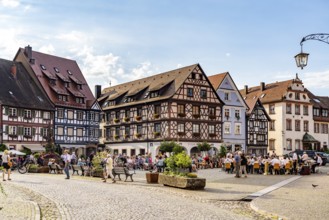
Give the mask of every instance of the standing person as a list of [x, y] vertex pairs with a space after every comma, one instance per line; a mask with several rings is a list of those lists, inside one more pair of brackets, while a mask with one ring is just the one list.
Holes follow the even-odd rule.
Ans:
[[11, 172], [10, 168], [11, 168], [10, 164], [12, 163], [11, 160], [9, 153], [9, 151], [7, 150], [5, 150], [2, 157], [2, 165], [4, 169], [3, 172], [3, 181], [7, 181], [5, 179], [5, 174], [7, 171], [7, 180], [11, 180], [10, 176]]
[[74, 165], [75, 165], [77, 161], [77, 157], [75, 153], [76, 152], [72, 152], [71, 159], [71, 164]]
[[113, 160], [111, 156], [111, 154], [107, 154], [107, 159], [106, 157], [105, 162], [104, 173], [103, 171], [104, 178], [103, 182], [107, 182], [107, 179], [110, 174], [111, 180], [112, 178], [112, 183], [113, 183], [117, 182], [115, 180], [112, 172], [113, 168]]
[[244, 153], [242, 153], [241, 158], [241, 172], [245, 173], [244, 174], [244, 177], [247, 178], [247, 168], [246, 170], [247, 164], [247, 158], [246, 158]]
[[294, 152], [293, 155], [292, 159], [293, 161], [293, 172], [296, 176], [297, 174], [297, 169], [298, 157], [296, 152]]
[[70, 179], [70, 176], [69, 171], [71, 159], [71, 155], [70, 155], [68, 150], [66, 150], [64, 151], [63, 160], [65, 164], [64, 167], [64, 171], [67, 177], [64, 179]]
[[240, 152], [236, 152], [236, 154], [234, 158], [235, 162], [235, 169], [236, 173], [235, 177], [238, 178], [242, 177], [241, 176], [240, 170], [241, 162], [241, 152], [239, 151]]

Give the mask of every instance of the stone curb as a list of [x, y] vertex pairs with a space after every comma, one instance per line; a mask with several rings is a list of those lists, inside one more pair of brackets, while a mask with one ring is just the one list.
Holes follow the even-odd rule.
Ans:
[[[274, 213], [269, 212], [264, 210], [259, 209], [254, 203], [254, 201], [251, 201], [250, 204], [250, 208], [255, 211], [263, 215], [269, 216], [269, 217], [280, 220], [285, 220], [290, 219], [284, 216], [280, 216]], [[256, 198], [255, 200], [257, 200]]]
[[39, 206], [36, 202], [32, 201], [29, 201], [33, 204], [34, 208], [35, 213], [34, 211], [35, 215], [34, 213], [34, 219], [37, 220], [41, 220], [41, 211]]

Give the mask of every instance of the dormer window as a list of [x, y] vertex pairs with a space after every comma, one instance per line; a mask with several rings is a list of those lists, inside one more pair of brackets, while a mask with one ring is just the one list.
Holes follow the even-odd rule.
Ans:
[[67, 89], [68, 88], [70, 87], [68, 82], [65, 82], [64, 85]]
[[84, 98], [76, 97], [76, 103], [83, 104], [84, 102]]
[[153, 91], [155, 92], [150, 92], [150, 98], [154, 98], [159, 96], [159, 94], [160, 96], [159, 91]]
[[82, 85], [81, 84], [77, 84], [77, 88], [80, 90], [82, 90]]
[[67, 96], [65, 95], [58, 95], [58, 100], [61, 101], [67, 102], [68, 100]]
[[69, 70], [67, 70], [67, 73], [70, 75], [72, 75], [72, 72]]
[[296, 92], [295, 95], [295, 100], [300, 100], [300, 93]]
[[56, 85], [56, 80], [52, 79], [50, 79], [49, 82], [51, 85]]
[[58, 68], [56, 67], [54, 67], [55, 72], [58, 73], [60, 72]]
[[46, 67], [42, 64], [40, 64], [40, 66], [42, 70], [46, 70]]
[[149, 92], [146, 92], [145, 97], [144, 95], [144, 99], [148, 98], [149, 94]]

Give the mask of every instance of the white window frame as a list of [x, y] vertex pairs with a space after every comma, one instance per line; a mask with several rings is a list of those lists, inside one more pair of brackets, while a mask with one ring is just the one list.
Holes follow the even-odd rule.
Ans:
[[193, 124], [192, 127], [192, 132], [195, 133], [200, 133], [200, 124]]
[[224, 134], [230, 134], [231, 132], [231, 124], [230, 123], [226, 123], [225, 121], [224, 126]]
[[23, 135], [26, 136], [32, 136], [31, 127], [24, 127], [23, 131]]
[[241, 133], [241, 123], [235, 123], [235, 127], [234, 132], [236, 135], [240, 135]]
[[17, 127], [15, 126], [9, 126], [8, 129], [8, 134], [11, 135], [17, 135]]

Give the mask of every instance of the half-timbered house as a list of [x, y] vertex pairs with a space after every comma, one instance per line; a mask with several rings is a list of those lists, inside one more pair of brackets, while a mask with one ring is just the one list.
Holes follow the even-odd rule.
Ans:
[[225, 104], [222, 111], [223, 119], [223, 145], [227, 147], [227, 151], [246, 150], [246, 112], [248, 108], [241, 95], [231, 76], [228, 72], [209, 76], [209, 80], [217, 92], [218, 95]]
[[45, 150], [44, 146], [47, 142], [52, 132], [53, 127], [54, 107], [43, 92], [37, 86], [27, 72], [22, 63], [0, 59], [0, 82], [2, 82], [0, 88], [0, 138], [1, 144], [4, 144], [11, 149], [21, 150], [25, 147], [31, 149], [32, 152]]
[[257, 97], [254, 99], [247, 99], [246, 102], [248, 109], [246, 116], [247, 127], [246, 128], [247, 135], [246, 146], [247, 146], [246, 151], [248, 154], [261, 155], [266, 155], [268, 148], [268, 123], [270, 119], [265, 109]]
[[55, 119], [54, 123], [55, 129], [55, 143], [63, 148], [75, 150], [79, 154], [88, 153], [90, 151], [95, 151], [99, 140], [99, 134], [100, 108], [89, 87], [76, 61], [34, 51], [29, 46], [19, 49], [14, 59], [23, 63], [29, 73], [55, 106]]
[[154, 156], [158, 153], [160, 143], [165, 140], [171, 140], [176, 141], [184, 147], [188, 154], [192, 154], [198, 152], [196, 147], [198, 142], [206, 141], [212, 144], [215, 150], [219, 148], [219, 144], [222, 140], [222, 117], [221, 113], [223, 104], [199, 64], [193, 65], [115, 86], [109, 87], [104, 89], [98, 100], [104, 112], [104, 128], [105, 144], [111, 148], [115, 153], [131, 155], [150, 153]]

